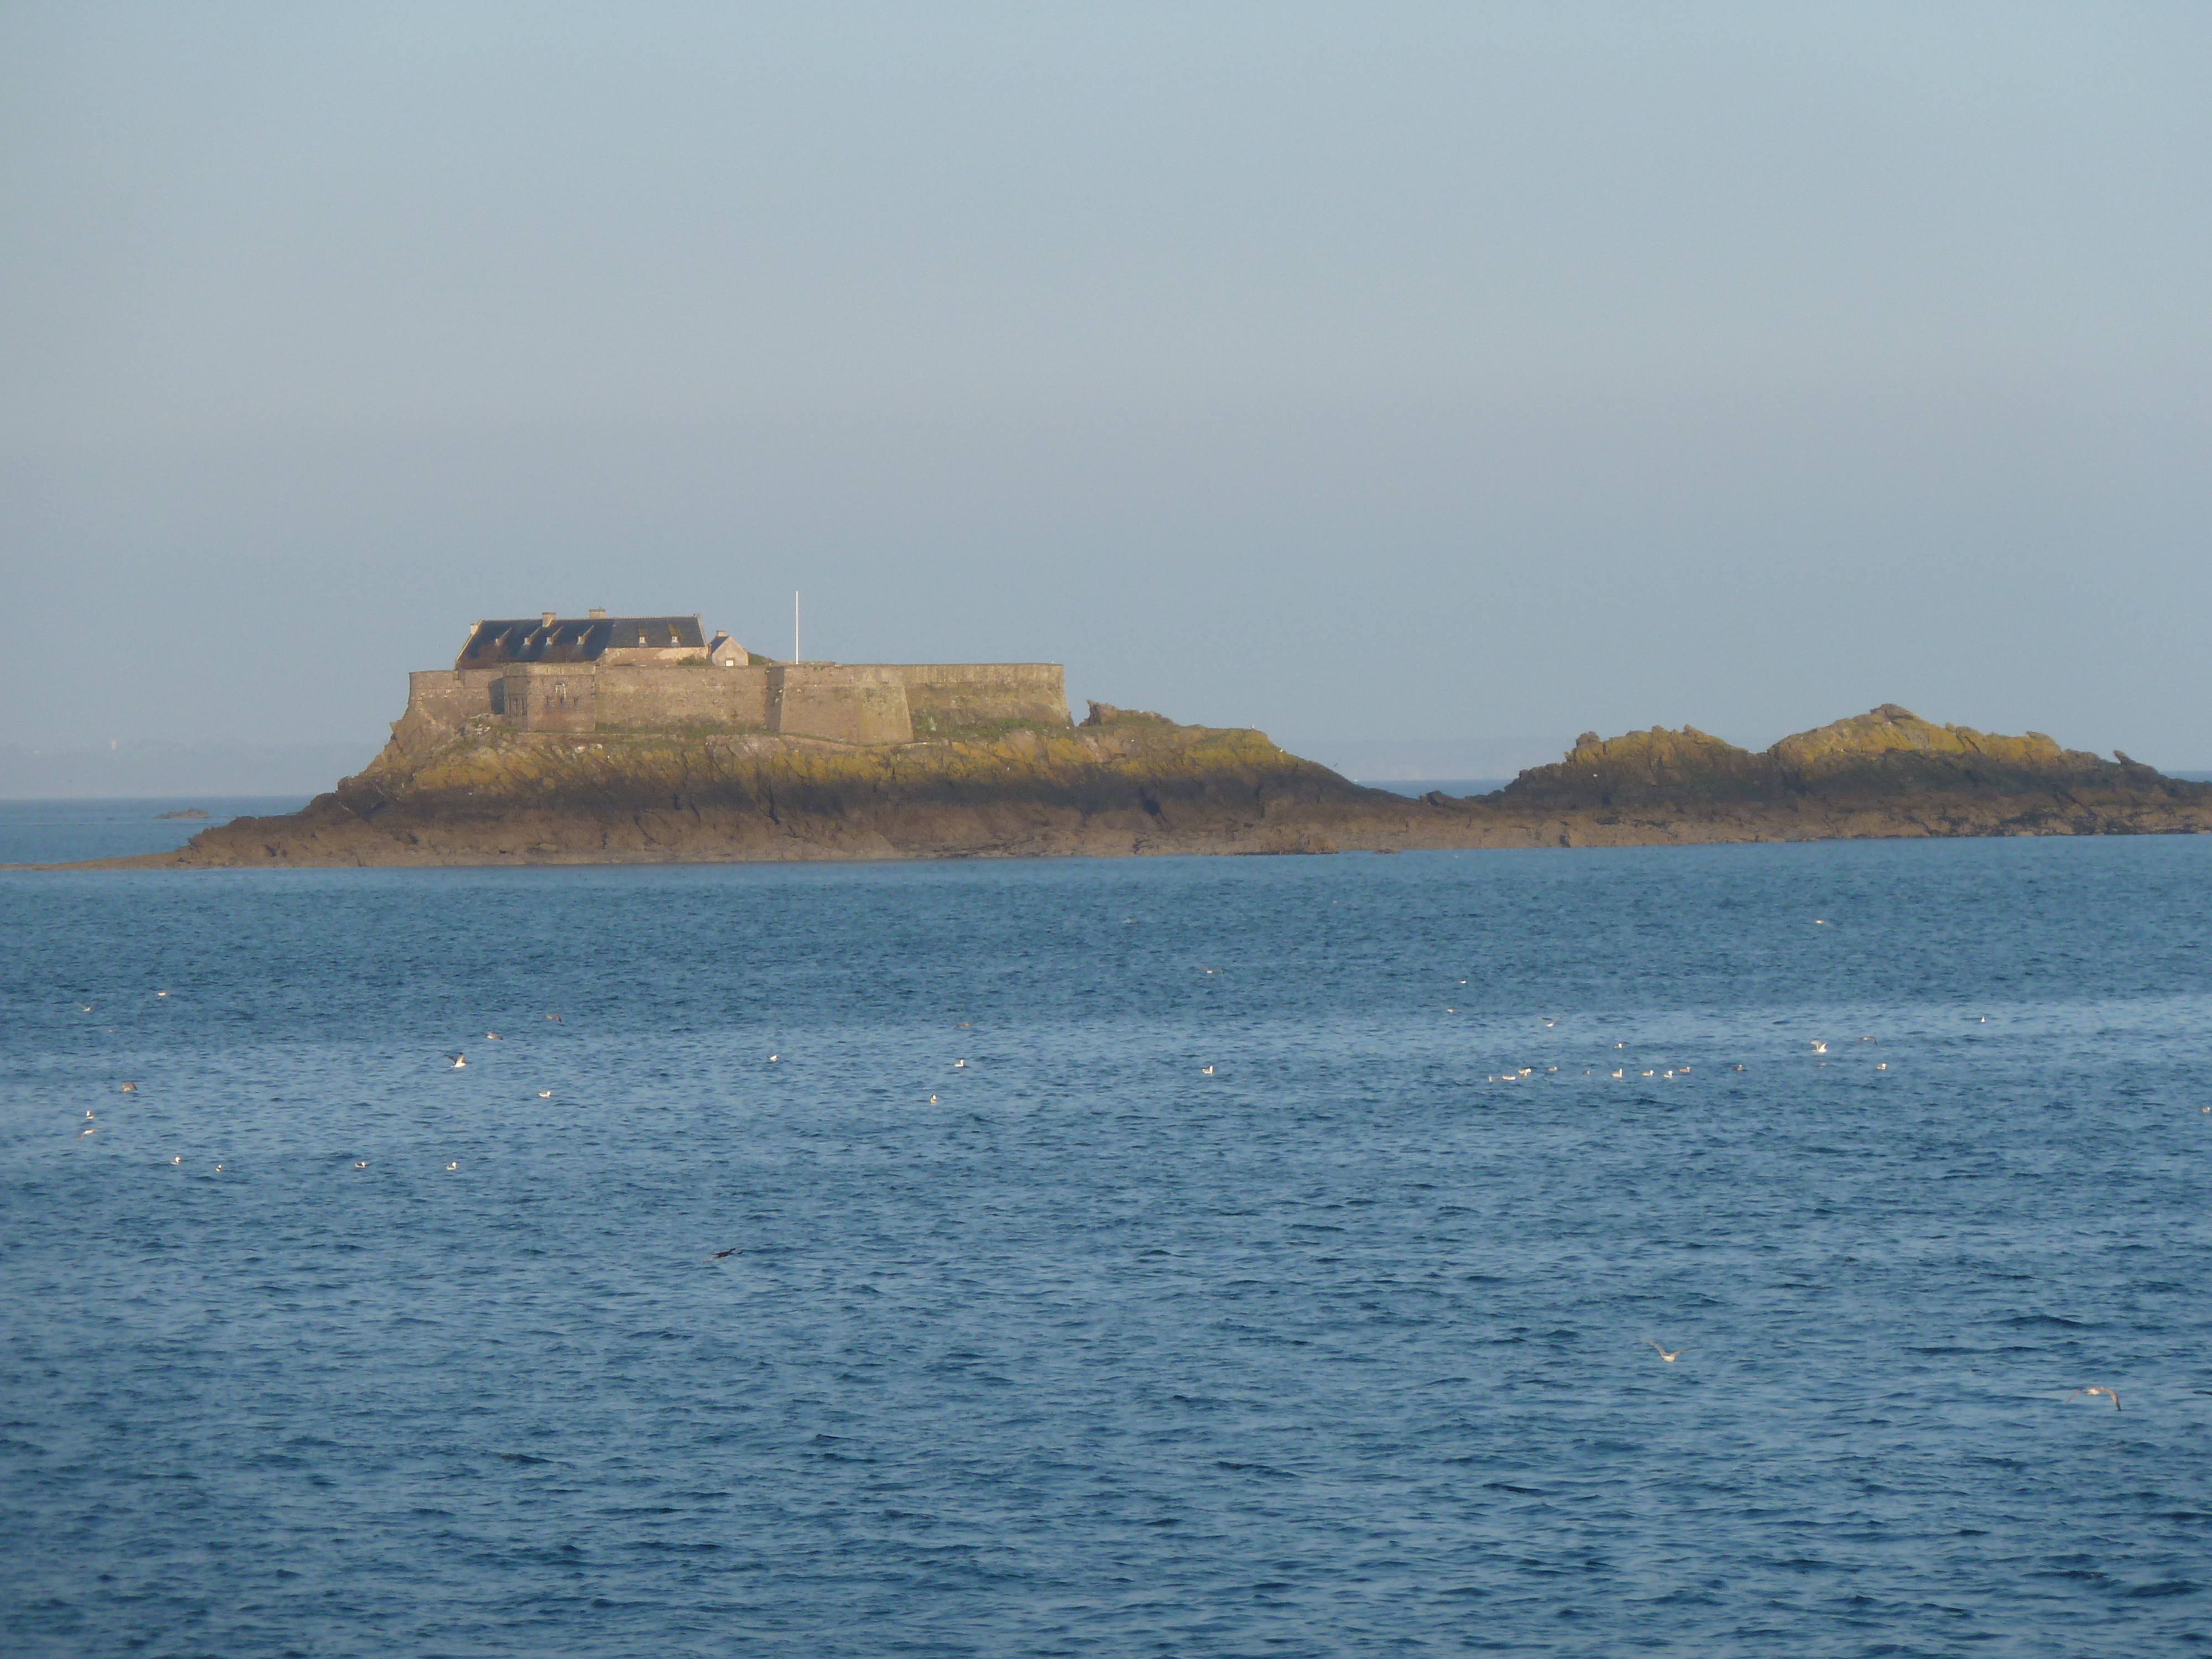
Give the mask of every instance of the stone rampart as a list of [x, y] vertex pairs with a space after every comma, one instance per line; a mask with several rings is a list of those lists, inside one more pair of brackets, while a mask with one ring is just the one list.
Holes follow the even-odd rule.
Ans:
[[599, 677], [597, 712], [599, 730], [635, 732], [680, 728], [756, 731], [771, 730], [769, 670], [764, 667], [714, 667], [619, 666], [603, 670]]
[[782, 733], [859, 744], [897, 744], [914, 741], [906, 686], [896, 669], [883, 665], [824, 664], [779, 665], [767, 669], [771, 729]]
[[526, 731], [587, 733], [595, 729], [599, 676], [589, 665], [532, 663], [516, 663], [505, 665], [501, 679], [503, 713], [509, 724]]
[[920, 738], [954, 732], [960, 729], [1016, 724], [1072, 725], [1066, 698], [1063, 667], [1057, 664], [941, 664], [887, 665], [903, 683], [914, 732]]
[[830, 663], [678, 665], [602, 662], [524, 662], [483, 669], [423, 671], [410, 675], [408, 710], [392, 731], [403, 747], [419, 749], [453, 738], [473, 718], [491, 714], [520, 730], [580, 733], [712, 730], [775, 732], [865, 745], [894, 744], [1018, 726], [1069, 726], [1061, 666], [1051, 664], [858, 665]]

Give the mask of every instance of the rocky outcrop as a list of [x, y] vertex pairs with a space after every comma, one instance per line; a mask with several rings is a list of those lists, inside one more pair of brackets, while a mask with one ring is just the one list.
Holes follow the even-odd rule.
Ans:
[[1691, 727], [1638, 732], [1606, 741], [1587, 732], [1560, 763], [1529, 770], [1486, 801], [1510, 815], [1555, 814], [1588, 840], [1737, 840], [1885, 836], [2185, 832], [2212, 829], [2212, 787], [2171, 779], [2135, 762], [2064, 749], [2040, 732], [2013, 738], [1926, 721], [1899, 706], [1887, 703], [1864, 714], [1784, 738], [1765, 752], [1751, 753]]
[[1238, 854], [1808, 840], [1835, 837], [2201, 832], [2212, 830], [2212, 787], [2168, 779], [2143, 765], [2064, 750], [2040, 733], [2015, 738], [1926, 722], [1892, 704], [1752, 753], [1690, 727], [1583, 738], [1566, 757], [1485, 798], [1407, 797], [1357, 786], [1247, 730], [1182, 726], [1162, 716], [1093, 703], [1081, 725], [973, 727], [963, 737], [866, 747], [771, 733], [568, 734], [522, 731], [483, 717], [441, 742], [404, 729], [368, 769], [295, 815], [239, 820], [202, 832], [178, 853], [103, 862], [110, 867], [592, 863], [1164, 854]]

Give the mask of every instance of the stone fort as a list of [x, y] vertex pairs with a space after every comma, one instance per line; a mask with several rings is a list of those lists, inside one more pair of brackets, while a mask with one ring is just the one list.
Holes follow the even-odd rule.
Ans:
[[408, 710], [393, 732], [418, 742], [455, 735], [469, 720], [487, 716], [520, 731], [562, 733], [688, 732], [769, 732], [855, 744], [886, 745], [1012, 726], [1070, 726], [1062, 665], [1056, 664], [856, 665], [823, 661], [778, 662], [755, 656], [724, 632], [707, 638], [698, 616], [614, 617], [595, 609], [580, 619], [544, 611], [538, 618], [476, 622], [453, 667], [410, 673]]

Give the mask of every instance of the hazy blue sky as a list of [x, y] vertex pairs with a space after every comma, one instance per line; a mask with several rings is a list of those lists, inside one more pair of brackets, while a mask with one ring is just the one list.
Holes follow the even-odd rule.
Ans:
[[806, 591], [807, 654], [864, 659], [1062, 659], [1073, 692], [1321, 745], [1369, 738], [1482, 747], [1685, 720], [1752, 743], [1893, 699], [1933, 717], [2212, 766], [2212, 6], [1921, 3], [1900, 5], [83, 6], [0, 8], [0, 557], [11, 619], [0, 743], [376, 741], [403, 702], [405, 670], [447, 664], [474, 617], [590, 607], [690, 612], [786, 655], [793, 588]]

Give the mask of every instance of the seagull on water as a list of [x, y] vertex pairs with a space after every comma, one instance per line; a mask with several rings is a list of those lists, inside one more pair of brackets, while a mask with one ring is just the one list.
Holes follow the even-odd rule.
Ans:
[[1673, 1364], [1681, 1354], [1688, 1351], [1688, 1344], [1670, 1352], [1665, 1349], [1657, 1341], [1647, 1339], [1648, 1345], [1654, 1347], [1664, 1362]]
[[366, 1161], [356, 1161], [352, 1166], [357, 1170], [365, 1170], [368, 1166]]
[[939, 1097], [933, 1093], [929, 1097], [928, 1103], [933, 1106], [939, 1104]]
[[773, 1053], [767, 1058], [771, 1064], [776, 1062], [780, 1060], [780, 1053]]
[[968, 1062], [963, 1059], [957, 1059], [954, 1063], [954, 1069], [964, 1068]]
[[88, 1109], [85, 1115], [85, 1120], [88, 1121], [94, 1120], [97, 1115], [92, 1110]]
[[1215, 1066], [1210, 1064], [1201, 1068], [1201, 1074], [1205, 1076], [1212, 1076], [1215, 1074]]
[[76, 1138], [80, 1139], [97, 1133], [98, 1127], [95, 1123], [81, 1129]]
[[2093, 1385], [2076, 1389], [2067, 1396], [2067, 1403], [2070, 1403], [2072, 1400], [2086, 1395], [2093, 1397], [2101, 1396], [2110, 1398], [2116, 1410], [2120, 1409], [2120, 1402], [2116, 1390], [2099, 1385]]
[[169, 990], [165, 989], [155, 992], [157, 998], [167, 998], [171, 994]]
[[1814, 1053], [1823, 1054], [1827, 1054], [1827, 1045], [1826, 1042], [1815, 1040], [1811, 1044]]
[[1886, 1072], [1887, 1068], [1887, 1062], [1878, 1062], [1875, 1069], [1879, 1072]]
[[1556, 1018], [1543, 1018], [1542, 1022], [1547, 1029], [1555, 1028], [1557, 1022]]
[[119, 1085], [119, 1092], [137, 1092], [137, 1085], [135, 1081], [125, 1081]]
[[222, 1164], [218, 1164], [214, 1166], [214, 1173], [222, 1173], [225, 1166]]
[[180, 1156], [173, 1156], [171, 1161], [173, 1166], [179, 1166], [181, 1164], [181, 1157]]
[[1614, 1080], [1624, 1079], [1625, 1073], [1623, 1069], [1617, 1068], [1610, 1075]]
[[95, 1005], [91, 1003], [79, 1003], [79, 1006], [82, 1012], [94, 1012]]
[[446, 1168], [448, 1172], [457, 1171], [458, 1168], [458, 1164], [456, 1160], [455, 1162], [449, 1162]]
[[486, 1031], [486, 1040], [494, 1041], [502, 1040], [498, 1033], [492, 1031]]
[[544, 1016], [545, 1020], [555, 1023], [562, 1023], [562, 1017], [559, 1012], [548, 1012]]
[[540, 1091], [538, 1097], [541, 1099], [548, 1099], [552, 1098], [553, 1091]]

